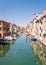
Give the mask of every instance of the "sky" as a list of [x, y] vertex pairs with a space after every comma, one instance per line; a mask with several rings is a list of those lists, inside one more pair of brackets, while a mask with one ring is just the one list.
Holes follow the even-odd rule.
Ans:
[[33, 20], [34, 16], [34, 13], [38, 14], [43, 12], [44, 9], [46, 9], [46, 0], [0, 0], [0, 19], [8, 22], [15, 23], [17, 25], [22, 26], [26, 26], [29, 22]]

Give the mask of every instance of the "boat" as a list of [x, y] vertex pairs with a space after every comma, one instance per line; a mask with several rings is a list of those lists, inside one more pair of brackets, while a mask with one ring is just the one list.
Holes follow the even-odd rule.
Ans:
[[9, 44], [9, 41], [3, 40], [4, 39], [0, 40], [0, 44], [7, 45], [5, 44]]
[[11, 41], [13, 39], [12, 36], [5, 36], [4, 39], [5, 40]]
[[31, 39], [33, 41], [37, 41], [37, 40], [33, 35]]

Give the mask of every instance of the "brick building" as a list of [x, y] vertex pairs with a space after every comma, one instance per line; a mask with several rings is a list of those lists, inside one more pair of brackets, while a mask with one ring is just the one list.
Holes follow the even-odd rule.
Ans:
[[6, 22], [7, 21], [0, 20], [0, 39], [1, 39], [5, 36], [6, 36], [10, 34], [10, 23]]

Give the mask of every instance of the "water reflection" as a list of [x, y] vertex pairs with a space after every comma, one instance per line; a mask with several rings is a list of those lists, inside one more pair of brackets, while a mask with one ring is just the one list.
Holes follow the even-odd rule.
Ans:
[[37, 41], [39, 40], [35, 41], [30, 40], [30, 44], [35, 54], [35, 56], [37, 64], [44, 65], [46, 65], [46, 46], [44, 46], [41, 42]]
[[21, 36], [17, 36], [15, 40], [13, 40], [9, 41], [10, 46], [11, 45], [15, 44], [15, 41]]
[[[5, 45], [0, 45], [0, 63], [1, 65], [39, 65], [39, 64], [36, 64], [35, 57], [32, 49], [34, 46], [31, 48], [29, 44], [30, 42], [29, 42], [29, 39], [27, 38], [27, 36], [25, 36], [25, 35], [21, 36], [20, 38], [18, 37], [17, 40], [12, 40], [12, 41], [9, 41], [9, 44], [8, 44], [7, 45], [5, 44]], [[31, 42], [33, 42], [31, 41]], [[18, 38], [19, 38], [19, 39]], [[4, 52], [5, 51], [5, 52]]]
[[[16, 37], [16, 40], [11, 40], [11, 41], [9, 41], [9, 43], [6, 44], [3, 44], [4, 43], [0, 44], [0, 63], [1, 63], [1, 65], [5, 64], [4, 65], [46, 65], [46, 47], [40, 42], [38, 40], [37, 41], [33, 41], [30, 39], [27, 38], [27, 36], [21, 36], [20, 38], [19, 37]], [[30, 40], [30, 45], [29, 45], [29, 40]], [[33, 51], [34, 51], [34, 54], [33, 54]], [[35, 57], [34, 57], [35, 54]], [[2, 57], [4, 57], [2, 58]], [[19, 38], [19, 39], [18, 38]], [[31, 47], [30, 47], [31, 46]], [[33, 50], [32, 50], [33, 49]], [[8, 61], [7, 61], [8, 60]], [[35, 60], [36, 60], [36, 61]], [[22, 62], [22, 63], [21, 63]]]
[[20, 36], [17, 36], [15, 40], [7, 41], [1, 41], [0, 44], [0, 57], [2, 57], [6, 55], [10, 49], [11, 45], [13, 45], [15, 42]]
[[10, 49], [10, 45], [9, 44], [5, 44], [4, 46], [4, 44], [0, 44], [0, 57], [2, 57], [6, 55], [6, 54]]

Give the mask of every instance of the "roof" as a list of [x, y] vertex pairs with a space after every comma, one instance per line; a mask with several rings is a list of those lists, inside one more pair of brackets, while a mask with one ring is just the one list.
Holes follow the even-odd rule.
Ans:
[[33, 19], [33, 21], [36, 20], [36, 23], [40, 22], [38, 21], [44, 18], [45, 17], [46, 19], [46, 15], [42, 15], [40, 18], [39, 16]]
[[1, 20], [0, 21], [1, 22], [7, 23], [10, 24], [8, 22]]

